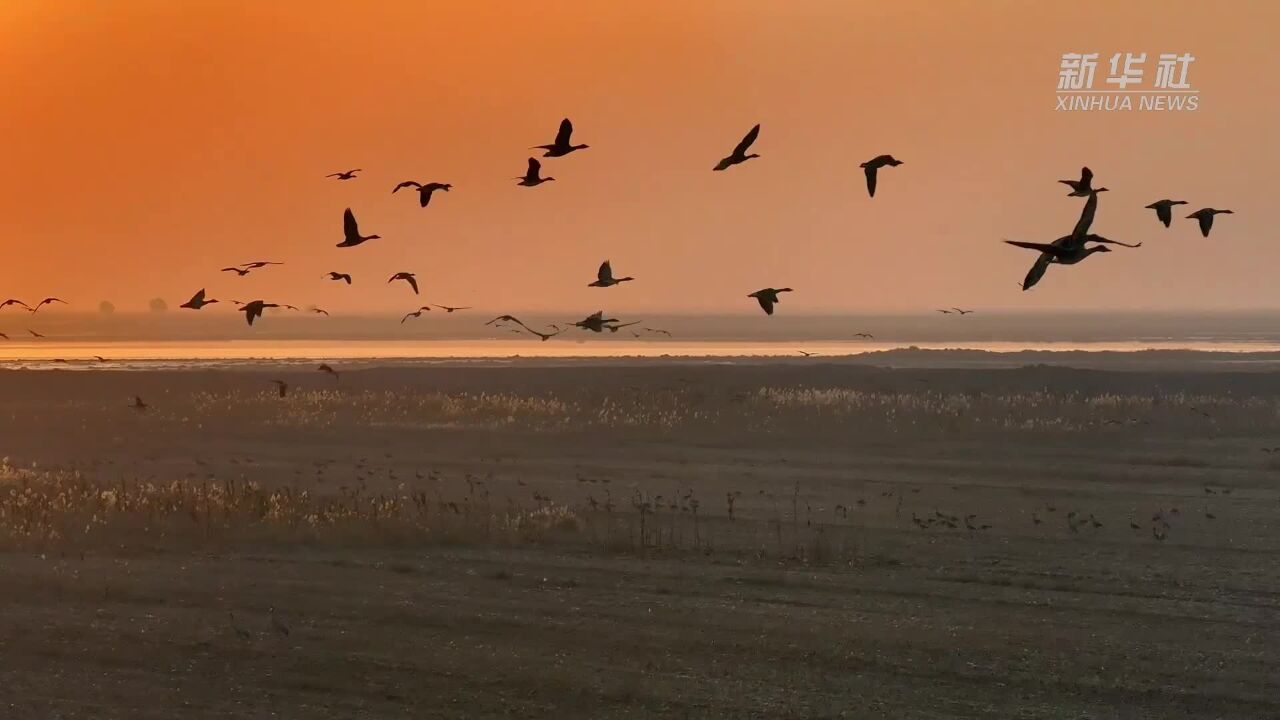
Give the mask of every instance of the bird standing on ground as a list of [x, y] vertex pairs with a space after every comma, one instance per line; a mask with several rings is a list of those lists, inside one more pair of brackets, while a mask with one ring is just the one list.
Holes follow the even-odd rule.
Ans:
[[179, 306], [181, 308], [199, 310], [206, 305], [220, 302], [216, 299], [206, 299], [206, 292], [203, 287], [193, 295], [191, 299]]
[[350, 286], [352, 282], [352, 277], [350, 274], [331, 271], [328, 274], [328, 279], [335, 281], [343, 281]]
[[543, 149], [547, 151], [542, 157], [561, 157], [577, 150], [589, 148], [587, 144], [572, 145], [571, 140], [573, 126], [569, 118], [564, 118], [561, 122], [553, 144], [534, 146], [534, 149]]
[[1213, 224], [1214, 215], [1219, 214], [1233, 214], [1233, 210], [1225, 209], [1203, 208], [1185, 217], [1188, 219], [1196, 219], [1203, 236], [1208, 237]]
[[415, 295], [419, 294], [419, 288], [417, 283], [415, 274], [410, 272], [397, 272], [388, 279], [388, 284], [397, 280], [401, 280], [404, 281], [412, 288]]
[[788, 287], [784, 288], [766, 288], [753, 292], [746, 297], [754, 297], [767, 315], [774, 315], [774, 306], [780, 302], [778, 295], [785, 292], [793, 292], [791, 288]]
[[328, 178], [335, 178], [339, 180], [348, 180], [356, 178], [356, 173], [363, 170], [359, 168], [357, 168], [341, 172], [335, 173], [325, 176]]
[[597, 280], [588, 284], [589, 287], [610, 287], [625, 282], [635, 280], [630, 276], [614, 279], [610, 261], [606, 260], [599, 266]]
[[358, 225], [351, 209], [347, 208], [344, 213], [344, 240], [336, 245], [339, 247], [352, 247], [373, 239], [380, 239], [379, 235], [372, 235], [364, 236], [360, 235]]
[[261, 317], [265, 308], [275, 308], [281, 306], [274, 303], [268, 303], [262, 300], [253, 300], [242, 305], [237, 310], [245, 313], [247, 324], [252, 326], [257, 318]]
[[540, 174], [541, 164], [537, 159], [530, 157], [528, 160], [528, 168], [526, 173], [523, 177], [514, 178], [521, 182], [516, 183], [521, 186], [532, 187], [542, 184], [542, 183], [555, 180], [555, 177], [542, 177]]
[[886, 166], [895, 167], [904, 163], [896, 159], [892, 155], [884, 154], [876, 157], [859, 165], [864, 169], [869, 197], [874, 197], [877, 185], [877, 173], [879, 169]]
[[1073, 190], [1067, 196], [1075, 196], [1084, 197], [1089, 195], [1092, 190], [1091, 184], [1093, 176], [1092, 171], [1087, 167], [1081, 167], [1081, 180], [1059, 180], [1058, 182], [1069, 186]]
[[1158, 219], [1166, 228], [1170, 227], [1172, 218], [1171, 208], [1176, 205], [1184, 205], [1188, 202], [1177, 200], [1163, 199], [1145, 206], [1145, 208], [1155, 210]]
[[748, 154], [746, 152], [756, 140], [760, 131], [760, 124], [756, 124], [743, 138], [733, 150], [731, 154], [721, 159], [713, 169], [715, 171], [723, 171], [730, 167], [744, 162], [750, 159], [759, 157], [759, 155], [754, 153]]
[[451, 189], [452, 185], [448, 183], [431, 182], [424, 184], [413, 181], [404, 181], [395, 186], [392, 192], [394, 194], [403, 188], [412, 187], [418, 190], [420, 203], [420, 207], [427, 207], [434, 192], [440, 190], [447, 192]]

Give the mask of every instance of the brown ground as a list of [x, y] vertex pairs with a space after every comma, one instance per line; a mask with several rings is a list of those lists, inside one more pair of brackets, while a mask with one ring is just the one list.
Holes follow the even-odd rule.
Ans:
[[[253, 483], [316, 496], [430, 494], [457, 532], [405, 536], [380, 523], [324, 529], [213, 527], [179, 517], [114, 524], [51, 541], [13, 534], [19, 495], [0, 500], [0, 524], [10, 529], [0, 560], [0, 717], [41, 718], [304, 717], [308, 718], [511, 717], [1280, 718], [1280, 458], [1260, 450], [1280, 445], [1280, 378], [1272, 374], [1079, 372], [1059, 369], [894, 371], [817, 364], [805, 366], [377, 369], [344, 374], [340, 382], [309, 372], [0, 372], [0, 451], [11, 463], [0, 493], [23, 492], [23, 468], [74, 469], [105, 488], [122, 483]], [[478, 519], [539, 508], [567, 508], [571, 522], [524, 538], [493, 531]], [[277, 376], [295, 386], [283, 401], [266, 381]], [[956, 517], [955, 527], [916, 525], [940, 514]], [[126, 407], [136, 392], [153, 407], [142, 413]], [[273, 627], [272, 606], [290, 634]], [[81, 521], [68, 510], [63, 529]]]

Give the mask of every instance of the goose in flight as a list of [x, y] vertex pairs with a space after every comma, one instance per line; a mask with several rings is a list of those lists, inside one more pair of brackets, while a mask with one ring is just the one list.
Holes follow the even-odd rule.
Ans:
[[760, 124], [756, 124], [743, 138], [733, 150], [731, 154], [720, 160], [717, 165], [712, 169], [715, 171], [723, 171], [730, 167], [744, 162], [750, 159], [760, 157], [756, 153], [747, 154], [747, 151], [758, 137], [760, 129]]
[[268, 303], [262, 300], [254, 300], [242, 304], [237, 310], [245, 313], [247, 324], [252, 326], [257, 318], [261, 317], [265, 308], [276, 308], [281, 306], [274, 303]]
[[308, 308], [308, 311], [314, 314], [321, 315], [328, 317], [330, 314], [328, 311], [318, 307], [313, 306]]
[[619, 278], [614, 278], [611, 267], [610, 261], [606, 260], [599, 267], [596, 281], [588, 284], [589, 287], [610, 287], [625, 282], [635, 280], [630, 276]]
[[669, 331], [664, 329], [656, 328], [643, 327], [642, 330], [651, 333], [656, 334], [660, 334], [664, 335], [668, 337], [672, 337], [672, 335]]
[[44, 338], [44, 335], [33, 330], [28, 329], [27, 332], [35, 338]]
[[854, 333], [854, 337], [857, 337], [865, 339], [874, 339], [874, 335], [864, 332]]
[[614, 333], [623, 328], [638, 324], [638, 323], [642, 321], [634, 321], [626, 323], [605, 325], [604, 327]]
[[419, 288], [417, 283], [415, 274], [410, 272], [397, 272], [388, 279], [388, 284], [394, 281], [399, 280], [405, 281], [412, 288], [415, 295], [419, 294]]
[[1171, 208], [1176, 205], [1184, 205], [1188, 202], [1179, 200], [1162, 199], [1145, 206], [1145, 208], [1155, 210], [1158, 220], [1163, 223], [1166, 228], [1170, 227], [1172, 218]]
[[760, 306], [766, 314], [770, 315], [774, 314], [774, 306], [780, 302], [779, 293], [792, 292], [792, 288], [765, 288], [752, 293], [746, 296], [756, 298]]
[[807, 358], [812, 357], [818, 355], [818, 353], [801, 350], [797, 350], [798, 353]]
[[328, 278], [332, 281], [343, 281], [350, 286], [352, 282], [352, 277], [350, 274], [331, 271], [328, 274]]
[[949, 309], [937, 309], [936, 312], [938, 312], [942, 314], [948, 314], [946, 315], [952, 314], [953, 310]]
[[419, 319], [423, 311], [430, 311], [430, 306], [421, 306], [418, 310], [408, 313], [402, 317], [400, 323], [403, 324], [411, 317]]
[[975, 312], [974, 310], [969, 310], [963, 309], [956, 307], [951, 308], [956, 312], [963, 316], [964, 315], [971, 314]]
[[406, 187], [412, 187], [418, 190], [420, 203], [420, 207], [427, 207], [434, 192], [440, 190], [447, 192], [451, 189], [452, 185], [448, 183], [431, 182], [424, 184], [413, 181], [404, 181], [395, 186], [392, 192], [393, 194]]
[[341, 172], [335, 173], [325, 176], [328, 178], [335, 178], [339, 180], [347, 180], [354, 179], [357, 173], [362, 171], [362, 169], [357, 168]]
[[347, 208], [344, 213], [344, 240], [336, 245], [339, 247], [352, 247], [373, 239], [380, 239], [379, 235], [362, 236], [360, 234], [357, 222], [350, 208]]
[[[1092, 224], [1096, 211], [1098, 194], [1107, 191], [1107, 187], [1089, 190], [1089, 197], [1071, 234], [1054, 240], [1051, 244], [1061, 250], [1065, 249], [1069, 252], [1042, 252], [1028, 272], [1021, 285], [1024, 291], [1029, 290], [1037, 284], [1047, 270], [1050, 264], [1076, 264], [1094, 252], [1110, 250], [1097, 247], [1085, 253], [1085, 243], [1091, 242], [1103, 245], [1114, 245], [1133, 248], [1141, 247], [1142, 243], [1130, 244], [1112, 240], [1088, 232]], [[1070, 262], [1064, 262], [1058, 257], [1065, 255]], [[1005, 241], [1017, 246], [1032, 249], [1011, 241]]]
[[603, 311], [598, 311], [580, 321], [574, 323], [574, 326], [597, 333], [601, 333], [608, 323], [618, 323], [618, 318], [603, 318]]
[[1077, 196], [1081, 197], [1088, 196], [1092, 189], [1091, 185], [1093, 177], [1092, 171], [1087, 167], [1081, 167], [1081, 180], [1059, 180], [1058, 182], [1069, 186], [1072, 191], [1067, 196]]
[[[1029, 249], [1037, 250], [1051, 258], [1050, 262], [1069, 265], [1079, 263], [1094, 253], [1099, 252], [1112, 252], [1109, 248], [1102, 244], [1086, 247], [1083, 242], [1077, 243], [1040, 243], [1005, 240], [1004, 242], [1014, 246]], [[1091, 240], [1098, 236], [1088, 235], [1085, 240]], [[1024, 289], [1029, 287], [1024, 281]]]
[[443, 310], [447, 313], [452, 313], [461, 310], [474, 309], [470, 306], [446, 306], [437, 304], [433, 307]]
[[33, 314], [37, 313], [41, 307], [55, 303], [70, 304], [65, 301], [56, 297], [46, 297], [39, 302], [34, 308], [30, 308], [30, 312]]
[[1233, 214], [1233, 210], [1223, 209], [1203, 208], [1187, 216], [1187, 219], [1196, 219], [1203, 236], [1208, 238], [1213, 222], [1214, 214]]
[[287, 394], [289, 386], [287, 382], [280, 380], [272, 380], [269, 381], [277, 387], [279, 398], [285, 398]]
[[283, 262], [271, 261], [256, 261], [248, 263], [241, 264], [240, 267], [250, 270], [261, 268], [272, 265], [283, 265]]
[[150, 406], [143, 401], [139, 396], [134, 396], [134, 402], [129, 406], [133, 409], [139, 412], [146, 411]]
[[552, 325], [557, 331], [553, 333], [544, 333], [533, 329], [524, 323], [519, 319], [511, 315], [500, 315], [485, 323], [486, 326], [490, 325], [506, 323], [510, 322], [518, 325], [526, 331], [537, 336], [543, 341], [545, 341], [563, 332], [558, 326]]
[[220, 270], [220, 272], [233, 272], [242, 277], [249, 274], [252, 271], [249, 269], [238, 267], [225, 267]]
[[537, 159], [530, 157], [528, 160], [528, 168], [526, 173], [523, 177], [514, 178], [521, 182], [516, 183], [521, 186], [532, 187], [539, 185], [545, 182], [555, 180], [555, 178], [550, 176], [544, 177], [540, 175], [541, 164]]
[[866, 178], [867, 187], [870, 197], [874, 197], [877, 184], [877, 173], [879, 169], [886, 166], [895, 167], [904, 163], [896, 159], [892, 155], [884, 154], [876, 157], [871, 160], [860, 164], [864, 171]]
[[199, 310], [206, 305], [220, 302], [216, 299], [206, 299], [206, 292], [203, 287], [193, 295], [191, 299], [179, 306], [181, 308]]
[[571, 140], [573, 126], [569, 118], [564, 118], [561, 122], [553, 144], [534, 146], [534, 149], [543, 149], [547, 151], [542, 157], [561, 157], [577, 150], [589, 148], [587, 144], [572, 145]]
[[317, 368], [317, 371], [329, 374], [337, 381], [339, 380], [340, 374], [329, 365], [322, 362]]
[[13, 305], [21, 306], [23, 309], [31, 310], [30, 306], [21, 300], [10, 298], [0, 303], [0, 309]]

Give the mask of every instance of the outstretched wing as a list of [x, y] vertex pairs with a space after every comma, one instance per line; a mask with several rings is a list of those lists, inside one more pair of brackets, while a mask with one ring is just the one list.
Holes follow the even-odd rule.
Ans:
[[1163, 223], [1165, 227], [1170, 227], [1172, 218], [1171, 211], [1171, 207], [1167, 205], [1160, 205], [1155, 208], [1158, 219]]
[[415, 277], [411, 275], [404, 278], [409, 284], [412, 288], [415, 294], [419, 294], [418, 284]]
[[1090, 194], [1085, 204], [1080, 217], [1072, 232], [1071, 237], [1073, 241], [1079, 242], [1082, 237], [1086, 234], [1091, 226], [1096, 214], [1097, 206], [1098, 193], [1095, 192]]
[[395, 186], [392, 192], [393, 194], [397, 192], [401, 189], [407, 187], [421, 188], [421, 184], [415, 181], [404, 181]]
[[774, 312], [774, 301], [768, 296], [760, 293], [756, 298], [760, 306], [768, 315], [772, 315]]
[[1213, 217], [1212, 213], [1203, 213], [1198, 218], [1198, 224], [1203, 236], [1208, 238], [1213, 221]]
[[531, 179], [539, 176], [541, 164], [536, 158], [530, 157], [528, 160], [528, 168], [526, 177]]
[[599, 282], [609, 282], [612, 278], [612, 274], [610, 261], [606, 260], [599, 267], [597, 276]]
[[1040, 256], [1029, 270], [1022, 284], [1022, 289], [1025, 291], [1030, 289], [1036, 285], [1044, 275], [1052, 261], [1052, 255], [1045, 253]]
[[1069, 251], [1060, 246], [1044, 243], [1005, 240], [1006, 243], [1017, 247], [1036, 250], [1055, 258], [1059, 258], [1068, 255]]
[[348, 238], [354, 238], [359, 236], [358, 224], [351, 209], [347, 208], [344, 213], [344, 235]]
[[870, 196], [874, 198], [877, 181], [877, 170], [875, 166], [869, 164], [864, 170], [866, 177], [867, 188]]
[[558, 146], [569, 146], [571, 135], [573, 131], [573, 127], [570, 119], [564, 118], [561, 122], [559, 128], [554, 144]]
[[760, 130], [760, 124], [756, 124], [743, 138], [738, 145], [734, 148], [733, 155], [738, 156], [743, 156], [757, 138]]
[[1086, 166], [1081, 168], [1081, 182], [1086, 186], [1090, 185], [1093, 177], [1092, 171]]
[[1138, 248], [1142, 246], [1141, 242], [1135, 244], [1131, 244], [1118, 241], [1111, 240], [1099, 235], [1093, 234], [1088, 234], [1083, 237], [1083, 241], [1114, 245], [1130, 248]]

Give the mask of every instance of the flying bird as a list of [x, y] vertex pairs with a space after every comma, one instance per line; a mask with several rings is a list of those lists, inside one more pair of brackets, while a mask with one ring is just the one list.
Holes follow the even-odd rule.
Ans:
[[35, 338], [44, 338], [44, 335], [33, 330], [28, 329], [27, 332]]
[[614, 278], [611, 267], [610, 261], [606, 260], [599, 267], [596, 281], [588, 284], [589, 287], [610, 287], [625, 282], [634, 280], [634, 278], [629, 276], [618, 278]]
[[597, 333], [601, 333], [608, 323], [617, 323], [619, 319], [613, 318], [603, 318], [603, 311], [598, 311], [580, 321], [574, 323], [574, 326]]
[[761, 289], [746, 296], [756, 298], [760, 306], [766, 314], [771, 315], [774, 313], [774, 306], [780, 302], [779, 293], [790, 292], [793, 291], [790, 287], [777, 289], [771, 288]]
[[329, 374], [333, 376], [336, 382], [338, 381], [340, 376], [339, 373], [327, 364], [322, 363], [318, 366], [317, 371]]
[[321, 314], [326, 316], [330, 316], [330, 313], [328, 311], [318, 307], [312, 307], [308, 308], [308, 311], [314, 314]]
[[373, 239], [380, 239], [379, 235], [362, 236], [360, 234], [357, 222], [350, 208], [347, 208], [344, 213], [344, 240], [336, 245], [339, 247], [352, 247]]
[[220, 272], [233, 272], [242, 277], [249, 274], [252, 271], [249, 269], [238, 267], [225, 267], [220, 270]]
[[949, 309], [937, 309], [936, 312], [938, 312], [942, 314], [952, 314], [953, 310]]
[[413, 290], [415, 295], [419, 294], [419, 288], [417, 283], [415, 274], [410, 272], [397, 272], [388, 279], [388, 284], [397, 280], [402, 280], [408, 283]]
[[452, 313], [456, 311], [463, 310], [472, 309], [472, 306], [446, 306], [437, 304], [433, 306], [443, 310], [447, 313]]
[[335, 173], [325, 176], [328, 178], [335, 178], [339, 180], [348, 180], [356, 178], [356, 173], [362, 171], [362, 169], [357, 168], [341, 172]]
[[486, 326], [498, 323], [504, 323], [509, 322], [517, 324], [526, 331], [539, 337], [543, 342], [563, 332], [563, 330], [556, 326], [551, 326], [556, 328], [556, 332], [552, 333], [544, 333], [533, 329], [514, 316], [510, 315], [500, 315], [485, 323]]
[[605, 325], [604, 327], [614, 333], [623, 328], [638, 324], [638, 323], [642, 321], [634, 321], [626, 323]]
[[534, 146], [534, 149], [543, 149], [547, 151], [542, 157], [561, 157], [577, 150], [589, 148], [587, 144], [572, 145], [571, 140], [573, 126], [569, 118], [565, 118], [561, 121], [554, 143], [547, 145]]
[[797, 350], [798, 353], [807, 358], [812, 357], [819, 353], [805, 351], [801, 350]]
[[1172, 206], [1179, 205], [1184, 205], [1188, 202], [1179, 200], [1162, 199], [1145, 206], [1145, 208], [1155, 210], [1158, 220], [1163, 223], [1166, 228], [1170, 227], [1172, 218], [1171, 210]]
[[30, 312], [33, 314], [39, 311], [40, 308], [46, 305], [50, 305], [54, 303], [69, 304], [65, 301], [56, 297], [47, 297], [42, 300], [33, 308], [29, 308]]
[[963, 309], [956, 307], [951, 308], [961, 315], [965, 315], [974, 313], [976, 311]]
[[406, 187], [412, 187], [418, 190], [420, 203], [420, 207], [427, 207], [434, 192], [440, 190], [447, 192], [451, 189], [452, 185], [448, 183], [431, 182], [424, 184], [413, 181], [404, 181], [395, 186], [392, 192], [393, 194]]
[[216, 299], [206, 299], [206, 291], [203, 287], [191, 297], [192, 298], [178, 307], [182, 308], [196, 310], [200, 310], [203, 306], [220, 302]]
[[643, 327], [642, 330], [650, 333], [657, 334], [662, 334], [671, 337], [672, 335], [669, 331], [664, 329], [656, 328]]
[[419, 318], [424, 311], [430, 311], [431, 308], [428, 306], [421, 306], [418, 310], [408, 313], [402, 317], [400, 323], [403, 324], [411, 317], [415, 318]]
[[256, 269], [272, 265], [283, 265], [283, 262], [271, 261], [256, 261], [253, 262], [241, 264], [240, 267], [250, 270]]
[[13, 305], [18, 305], [27, 310], [31, 310], [30, 306], [20, 300], [11, 298], [4, 301], [0, 303], [0, 309]]
[[537, 159], [530, 157], [528, 160], [528, 168], [526, 173], [523, 177], [514, 178], [520, 181], [517, 185], [529, 187], [533, 187], [548, 181], [554, 181], [555, 177], [544, 177], [540, 176], [541, 163]]
[[0, 338], [3, 338], [4, 340], [8, 340], [10, 339], [8, 335], [4, 333], [0, 333]]
[[242, 304], [237, 310], [245, 313], [247, 324], [253, 326], [255, 319], [262, 316], [264, 309], [280, 307], [280, 305], [272, 303], [268, 303], [262, 300], [255, 300]]
[[871, 333], [860, 332], [853, 335], [856, 337], [867, 339], [874, 339], [874, 337]]
[[1059, 180], [1058, 182], [1069, 186], [1073, 190], [1067, 196], [1075, 196], [1084, 197], [1089, 195], [1092, 190], [1092, 184], [1093, 172], [1087, 167], [1081, 167], [1081, 180]]
[[750, 159], [759, 157], [759, 155], [754, 153], [748, 154], [746, 152], [756, 140], [760, 131], [760, 125], [756, 124], [743, 138], [733, 150], [731, 154], [720, 160], [717, 165], [712, 169], [715, 171], [723, 171], [730, 167], [744, 162]]
[[351, 274], [330, 271], [328, 274], [328, 278], [333, 281], [343, 281], [350, 286], [352, 282], [352, 278]]
[[1203, 236], [1208, 238], [1213, 222], [1214, 214], [1233, 214], [1233, 210], [1223, 209], [1203, 208], [1187, 216], [1187, 219], [1196, 219]]
[[280, 380], [272, 380], [269, 381], [277, 387], [279, 398], [285, 398], [287, 394], [289, 386], [287, 382]]
[[871, 160], [860, 164], [864, 171], [866, 178], [867, 187], [870, 197], [874, 197], [877, 184], [877, 173], [879, 169], [886, 166], [895, 167], [904, 163], [896, 159], [892, 155], [884, 154], [876, 157]]
[[[1089, 190], [1089, 197], [1071, 234], [1057, 239], [1050, 243], [1057, 250], [1042, 252], [1025, 277], [1022, 286], [1024, 291], [1029, 290], [1037, 284], [1047, 270], [1050, 264], [1076, 264], [1096, 252], [1111, 252], [1105, 245], [1114, 245], [1133, 248], [1141, 247], [1141, 243], [1131, 244], [1111, 240], [1089, 232], [1096, 213], [1098, 195], [1108, 188], [1098, 188]], [[1030, 249], [1039, 249], [1040, 243], [1023, 244], [1006, 240], [1009, 244]], [[1085, 244], [1089, 242], [1100, 244], [1090, 247]]]

